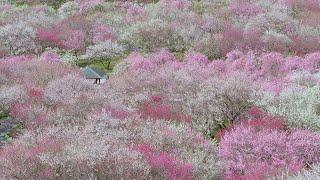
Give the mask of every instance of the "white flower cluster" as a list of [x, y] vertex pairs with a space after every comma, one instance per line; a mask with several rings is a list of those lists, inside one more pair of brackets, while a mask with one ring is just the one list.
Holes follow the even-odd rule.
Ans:
[[75, 15], [79, 10], [79, 8], [78, 3], [77, 3], [74, 1], [69, 1], [61, 5], [59, 9], [58, 10], [58, 14], [63, 18], [64, 18]]
[[18, 85], [10, 87], [1, 87], [0, 92], [0, 110], [7, 110], [10, 108], [11, 104], [22, 99], [25, 95], [25, 93], [22, 86]]
[[0, 26], [0, 45], [4, 46], [12, 55], [14, 55], [36, 51], [37, 47], [35, 41], [36, 36], [35, 33], [35, 29], [27, 23], [25, 22], [20, 22], [12, 24], [8, 24], [4, 26]]
[[109, 40], [109, 41], [100, 42], [97, 44], [90, 46], [87, 47], [86, 52], [82, 57], [81, 55], [81, 59], [108, 59], [116, 57], [122, 54], [125, 50], [122, 46], [117, 43], [113, 42]]
[[315, 86], [302, 89], [290, 89], [281, 93], [278, 98], [272, 95], [264, 95], [264, 99], [257, 101], [257, 105], [260, 105], [266, 109], [269, 113], [283, 117], [289, 127], [299, 127], [311, 129], [318, 130], [320, 129], [320, 86]]
[[81, 91], [85, 91], [91, 89], [92, 89], [92, 84], [84, 79], [78, 77], [74, 75], [68, 75], [64, 77], [65, 78], [55, 80], [50, 82], [45, 90], [44, 95], [45, 101], [50, 105], [52, 105], [62, 103], [66, 103], [77, 97], [81, 94]]

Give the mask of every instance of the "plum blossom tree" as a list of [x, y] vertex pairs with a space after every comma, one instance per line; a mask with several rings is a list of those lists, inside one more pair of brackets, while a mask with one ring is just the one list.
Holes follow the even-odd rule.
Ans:
[[281, 168], [287, 168], [294, 172], [301, 169], [306, 165], [318, 162], [319, 147], [313, 147], [315, 146], [319, 146], [319, 144], [308, 144], [312, 141], [319, 138], [319, 134], [308, 131], [302, 131], [300, 130], [294, 131], [290, 134], [286, 134], [285, 132], [273, 131], [268, 130], [256, 131], [251, 128], [245, 128], [240, 126], [224, 136], [220, 144], [219, 154], [226, 166], [226, 173], [227, 179], [238, 178], [262, 178], [275, 175], [281, 172]]
[[0, 26], [0, 44], [5, 47], [6, 51], [7, 51], [12, 55], [18, 55], [24, 53], [36, 52], [38, 48], [35, 42], [36, 35], [35, 33], [35, 29], [27, 23], [25, 22], [19, 22], [12, 24], [8, 24], [4, 26]]

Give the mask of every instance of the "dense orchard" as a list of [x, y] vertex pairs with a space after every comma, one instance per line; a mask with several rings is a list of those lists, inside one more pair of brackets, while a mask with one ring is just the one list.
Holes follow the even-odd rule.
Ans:
[[[316, 0], [151, 0], [126, 1], [98, 0], [35, 0], [0, 0], [0, 179], [202, 179], [252, 180], [269, 179], [319, 179], [320, 154], [320, 2]], [[97, 67], [108, 73], [109, 79], [103, 84], [94, 84], [80, 68], [89, 65]]]

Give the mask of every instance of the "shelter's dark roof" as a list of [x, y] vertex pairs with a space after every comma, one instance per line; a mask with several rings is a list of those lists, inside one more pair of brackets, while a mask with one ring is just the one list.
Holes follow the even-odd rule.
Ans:
[[102, 70], [92, 67], [88, 67], [88, 66], [82, 69], [82, 70], [84, 74], [87, 79], [105, 78], [105, 74]]

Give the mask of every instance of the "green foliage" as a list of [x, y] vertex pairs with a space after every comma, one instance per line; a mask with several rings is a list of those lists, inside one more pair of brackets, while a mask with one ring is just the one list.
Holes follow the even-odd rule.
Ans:
[[199, 14], [203, 13], [204, 12], [204, 8], [202, 4], [201, 5], [200, 1], [196, 1], [194, 2], [193, 3], [193, 7], [192, 5], [193, 11], [194, 11]]
[[104, 59], [100, 59], [84, 60], [80, 60], [76, 61], [76, 65], [79, 67], [84, 67], [88, 66], [95, 67], [101, 69], [106, 72], [111, 73], [116, 65], [122, 58], [116, 57], [114, 58]]
[[[221, 130], [227, 128], [231, 123], [231, 121], [226, 118], [221, 121], [219, 121], [215, 124], [214, 124], [212, 129], [210, 132], [206, 132], [208, 133], [204, 135], [207, 137], [214, 137], [215, 134]], [[216, 141], [218, 140], [216, 138], [212, 138]]]
[[[0, 129], [4, 128], [5, 131], [0, 133], [0, 144], [1, 146], [1, 141], [11, 141], [16, 135], [20, 133], [21, 129], [25, 128], [21, 122], [15, 122], [12, 118], [10, 118], [8, 112], [6, 112], [0, 111]], [[13, 123], [12, 127], [7, 128], [3, 127], [3, 124], [5, 124], [8, 123], [10, 124]], [[10, 121], [14, 121], [14, 122], [8, 122]]]
[[2, 119], [8, 117], [8, 115], [9, 115], [7, 111], [1, 110], [0, 111], [0, 122], [1, 120]]
[[68, 1], [69, 0], [12, 0], [11, 3], [21, 6], [22, 5], [32, 5], [36, 4], [45, 3], [48, 5], [53, 7], [54, 9], [58, 9], [61, 5]]

